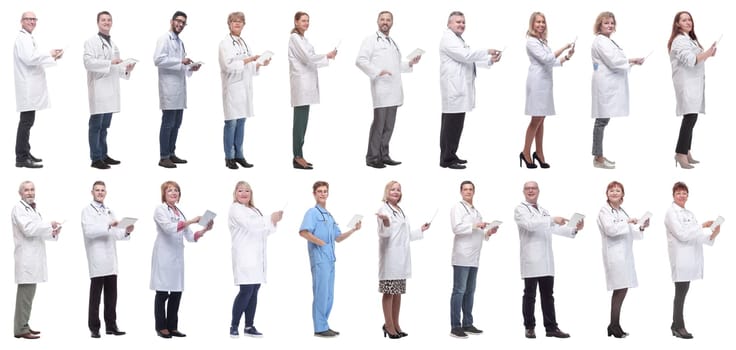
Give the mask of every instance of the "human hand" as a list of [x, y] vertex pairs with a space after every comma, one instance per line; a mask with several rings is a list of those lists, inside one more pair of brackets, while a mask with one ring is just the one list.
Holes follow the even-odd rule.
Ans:
[[553, 222], [558, 225], [565, 225], [569, 220], [565, 218], [561, 217], [553, 217]]
[[337, 49], [334, 49], [334, 50], [327, 53], [326, 56], [329, 59], [334, 59], [336, 57], [337, 53]]

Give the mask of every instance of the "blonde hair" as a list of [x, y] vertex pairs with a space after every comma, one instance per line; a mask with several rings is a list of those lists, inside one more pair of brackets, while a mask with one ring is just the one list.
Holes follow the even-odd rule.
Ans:
[[[545, 15], [541, 12], [536, 11], [532, 13], [529, 20], [529, 26], [527, 32], [527, 36], [531, 36], [539, 39], [545, 42], [547, 41], [548, 29], [546, 25], [546, 19]], [[542, 32], [541, 37], [538, 37], [533, 28], [534, 24], [535, 21], [537, 16], [541, 16], [545, 23], [545, 29], [543, 33]]]
[[235, 188], [233, 192], [233, 203], [237, 203], [237, 193], [239, 188], [242, 187], [250, 191], [251, 195], [249, 201], [245, 205], [249, 207], [254, 207], [253, 200], [253, 191], [250, 185], [245, 181], [239, 181], [238, 183], [237, 181]]
[[[387, 203], [390, 191], [394, 184], [399, 184], [399, 186], [401, 186], [399, 182], [394, 180], [392, 180], [387, 183], [384, 190], [383, 201]], [[401, 201], [402, 195], [400, 194], [399, 198], [397, 201], [398, 204]]]
[[614, 28], [614, 32], [615, 30], [616, 20], [614, 15], [612, 12], [608, 11], [604, 11], [599, 14], [596, 19], [594, 26], [594, 34], [599, 34], [600, 32], [600, 28], [602, 24], [605, 19], [610, 18], [613, 20]]

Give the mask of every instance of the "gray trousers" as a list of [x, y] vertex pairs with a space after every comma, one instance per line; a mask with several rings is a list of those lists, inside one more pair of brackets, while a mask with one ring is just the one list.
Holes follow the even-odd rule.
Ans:
[[603, 156], [603, 143], [604, 129], [608, 124], [611, 118], [596, 118], [595, 121], [593, 131], [593, 137], [592, 156]]
[[19, 335], [27, 333], [30, 331], [30, 327], [28, 323], [31, 313], [32, 305], [36, 290], [36, 284], [18, 284], [17, 289], [15, 310], [14, 323], [14, 335]]
[[368, 148], [366, 155], [366, 163], [378, 163], [390, 159], [389, 150], [389, 143], [392, 136], [393, 130], [395, 123], [398, 106], [375, 108], [373, 121], [370, 128]]

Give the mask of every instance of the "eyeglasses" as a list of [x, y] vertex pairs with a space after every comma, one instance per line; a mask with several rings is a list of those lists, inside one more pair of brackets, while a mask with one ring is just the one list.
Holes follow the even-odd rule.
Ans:
[[38, 18], [32, 17], [23, 17], [22, 20], [31, 21], [38, 21]]
[[536, 187], [526, 186], [528, 187], [524, 187], [524, 189], [525, 191], [530, 190], [537, 190], [540, 188]]
[[179, 18], [172, 20], [174, 21], [182, 25], [182, 26], [186, 26], [187, 25], [186, 20], [178, 19]]

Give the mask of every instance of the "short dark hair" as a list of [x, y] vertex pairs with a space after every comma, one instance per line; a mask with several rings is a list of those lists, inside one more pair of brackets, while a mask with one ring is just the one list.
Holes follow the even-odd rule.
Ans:
[[106, 186], [105, 182], [101, 180], [98, 180], [94, 182], [93, 185], [92, 189], [94, 189], [94, 187], [99, 185], [103, 186], [107, 187]]
[[677, 182], [673, 185], [672, 192], [673, 196], [678, 190], [683, 190], [689, 194], [689, 190], [687, 185], [683, 182]]
[[475, 190], [475, 186], [473, 182], [469, 180], [464, 180], [466, 181], [461, 182], [460, 189], [462, 191], [463, 186], [468, 184], [472, 186], [473, 188], [473, 190]]
[[317, 192], [315, 191], [320, 187], [327, 187], [328, 191], [329, 189], [329, 184], [325, 181], [316, 181], [313, 185], [313, 192]]
[[102, 11], [97, 14], [97, 21], [98, 23], [100, 21], [100, 17], [103, 15], [107, 15], [111, 17], [112, 17], [110, 13], [111, 12], [106, 11]]
[[182, 11], [176, 11], [172, 17], [171, 19], [174, 20], [178, 17], [180, 16], [185, 18], [186, 19], [187, 19], [187, 15]]
[[380, 16], [384, 14], [389, 14], [393, 20], [393, 14], [389, 11], [385, 10], [380, 12], [379, 11], [378, 18], [382, 17]]

